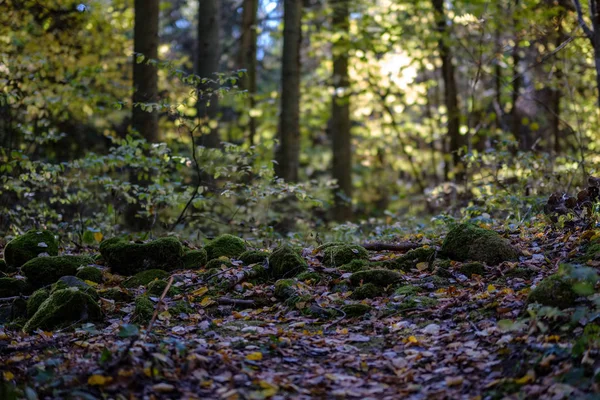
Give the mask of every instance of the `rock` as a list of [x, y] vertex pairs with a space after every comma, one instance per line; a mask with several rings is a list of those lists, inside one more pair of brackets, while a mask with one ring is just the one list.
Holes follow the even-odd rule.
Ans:
[[69, 325], [76, 322], [97, 321], [102, 319], [102, 311], [94, 299], [74, 286], [73, 288], [58, 290], [51, 294], [49, 298], [42, 303], [37, 311], [24, 327], [23, 331], [30, 333], [38, 329], [46, 330], [50, 330]]
[[269, 253], [264, 251], [248, 250], [241, 254], [238, 258], [241, 261], [246, 265], [255, 264], [261, 264], [269, 257]]
[[26, 294], [30, 292], [30, 288], [26, 280], [8, 277], [0, 278], [0, 298], [8, 297], [17, 296], [21, 294]]
[[363, 315], [371, 311], [371, 307], [369, 305], [361, 304], [352, 304], [348, 305], [344, 305], [341, 309], [345, 313], [347, 318], [358, 317]]
[[27, 315], [30, 319], [35, 314], [43, 302], [48, 299], [50, 295], [50, 291], [47, 289], [39, 289], [31, 295], [27, 301], [26, 309], [27, 311]]
[[183, 264], [184, 248], [176, 237], [165, 237], [146, 243], [131, 243], [121, 238], [114, 238], [103, 241], [100, 245], [100, 251], [104, 260], [106, 265], [110, 267], [112, 272], [124, 275], [130, 276], [142, 271], [153, 269], [159, 269], [167, 271], [171, 271], [181, 268]]
[[241, 255], [246, 249], [246, 245], [243, 239], [229, 234], [225, 234], [219, 236], [208, 243], [205, 247], [208, 256], [208, 260], [210, 260], [221, 257], [235, 258]]
[[360, 271], [366, 269], [368, 265], [368, 261], [360, 259], [355, 259], [350, 262], [339, 267], [340, 270], [346, 272], [355, 272]]
[[315, 283], [320, 281], [322, 277], [321, 275], [315, 272], [305, 271], [296, 276], [297, 281], [310, 281], [315, 282]]
[[383, 289], [379, 286], [375, 285], [371, 283], [367, 283], [354, 289], [351, 296], [352, 298], [357, 300], [361, 300], [369, 298], [373, 298], [382, 295]]
[[537, 286], [530, 293], [528, 297], [528, 303], [537, 303], [548, 306], [555, 307], [562, 309], [571, 307], [575, 305], [575, 301], [579, 297], [573, 289], [573, 281], [561, 275], [555, 274], [547, 277], [537, 284]]
[[85, 266], [79, 268], [76, 274], [76, 277], [85, 281], [85, 280], [97, 283], [101, 283], [103, 279], [102, 270], [96, 267], [92, 266]]
[[306, 270], [308, 266], [305, 260], [293, 249], [286, 244], [275, 249], [268, 259], [269, 266], [267, 272], [271, 279], [276, 279], [291, 278]]
[[102, 298], [108, 299], [117, 302], [128, 302], [132, 300], [132, 296], [127, 290], [117, 287], [106, 289], [98, 292], [98, 295]]
[[[147, 294], [151, 296], [157, 297], [161, 296], [168, 283], [167, 281], [163, 280], [154, 280], [148, 284], [147, 289]], [[171, 286], [166, 294], [169, 296], [174, 296], [181, 293], [181, 292], [177, 287]]]
[[58, 241], [52, 232], [45, 230], [41, 230], [33, 229], [14, 239], [7, 244], [4, 250], [4, 258], [8, 266], [18, 268], [25, 264], [28, 261], [37, 257], [41, 254], [46, 254], [52, 256], [58, 255]]
[[401, 281], [402, 277], [399, 272], [383, 269], [371, 269], [369, 270], [359, 271], [352, 274], [349, 279], [351, 284], [354, 286], [358, 286], [362, 283], [371, 283], [380, 286], [385, 286], [396, 283]]
[[208, 270], [214, 269], [219, 270], [231, 268], [233, 267], [231, 260], [225, 257], [218, 257], [220, 258], [213, 259], [207, 262], [205, 268]]
[[94, 262], [90, 257], [82, 256], [67, 255], [65, 256], [39, 257], [30, 260], [21, 267], [21, 271], [28, 279], [31, 285], [35, 288], [39, 288], [53, 283], [63, 276], [74, 276], [80, 266], [85, 266]]
[[508, 241], [495, 232], [490, 230], [484, 229], [471, 224], [459, 224], [450, 230], [445, 239], [442, 246], [442, 252], [449, 257], [458, 261], [465, 261], [470, 260], [483, 262], [489, 265], [497, 265], [504, 261], [513, 261], [518, 259], [519, 253]]
[[517, 278], [526, 279], [530, 279], [535, 273], [534, 269], [529, 268], [521, 267], [516, 267], [508, 270], [504, 272], [505, 277]]
[[345, 245], [335, 245], [326, 247], [323, 251], [323, 265], [330, 267], [338, 267], [349, 263], [354, 260], [368, 260], [369, 255], [366, 249], [359, 245], [343, 244]]
[[433, 323], [431, 324], [429, 324], [422, 329], [422, 333], [430, 335], [435, 336], [439, 335], [440, 329], [440, 325]]
[[207, 256], [207, 251], [203, 248], [200, 249], [187, 251], [183, 257], [183, 269], [197, 269], [201, 268], [206, 265], [208, 259]]
[[136, 323], [146, 324], [150, 321], [153, 315], [154, 311], [154, 305], [148, 297], [144, 296], [141, 296], [135, 299], [135, 307], [132, 321]]
[[388, 264], [390, 268], [403, 270], [404, 271], [408, 271], [416, 267], [417, 264], [423, 262], [428, 262], [433, 261], [434, 256], [436, 252], [434, 248], [428, 247], [423, 247], [415, 249], [409, 251], [405, 254], [393, 260], [388, 261], [383, 264]]
[[471, 277], [475, 274], [478, 275], [483, 276], [485, 273], [485, 267], [482, 263], [478, 262], [470, 262], [472, 263], [467, 263], [462, 265], [459, 270], [460, 272], [461, 273], [470, 278]]
[[151, 282], [156, 279], [166, 279], [169, 275], [166, 271], [159, 269], [151, 269], [144, 271], [140, 272], [129, 278], [122, 283], [122, 286], [126, 288], [136, 288], [140, 286], [146, 286]]

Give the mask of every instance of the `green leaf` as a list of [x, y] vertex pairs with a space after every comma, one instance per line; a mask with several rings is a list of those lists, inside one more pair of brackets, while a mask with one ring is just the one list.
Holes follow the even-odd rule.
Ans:
[[127, 338], [140, 335], [139, 334], [139, 330], [137, 326], [133, 324], [126, 324], [122, 325], [118, 335], [121, 338]]

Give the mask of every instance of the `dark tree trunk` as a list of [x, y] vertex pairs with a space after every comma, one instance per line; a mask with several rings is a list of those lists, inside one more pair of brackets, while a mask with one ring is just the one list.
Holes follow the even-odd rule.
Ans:
[[281, 106], [278, 130], [279, 143], [276, 153], [277, 164], [275, 169], [277, 176], [291, 182], [298, 181], [298, 175], [300, 144], [299, 113], [300, 89], [300, 53], [302, 0], [284, 0], [284, 23], [281, 92]]
[[[242, 29], [240, 51], [240, 59], [239, 63], [240, 67], [247, 70], [247, 74], [241, 81], [241, 88], [248, 91], [248, 103], [250, 111], [254, 109], [256, 105], [257, 79], [256, 71], [257, 69], [257, 60], [256, 56], [257, 50], [257, 22], [258, 0], [244, 0], [242, 19]], [[250, 145], [254, 145], [256, 134], [256, 119], [250, 114], [248, 128], [248, 140]]]
[[[214, 73], [219, 72], [219, 64], [221, 52], [220, 39], [220, 0], [199, 0], [198, 23], [197, 50], [197, 54], [195, 66], [195, 74], [203, 78], [207, 78], [211, 80], [216, 80]], [[216, 91], [219, 87], [218, 82], [213, 82], [209, 81], [204, 84], [200, 84], [198, 88], [197, 112], [202, 126], [202, 137], [197, 143], [201, 145], [212, 148], [216, 148], [220, 146], [220, 141], [218, 127], [212, 124], [218, 119], [219, 105], [219, 101]], [[212, 128], [208, 125], [213, 125]]]
[[[516, 30], [514, 39], [515, 43], [512, 51], [513, 71], [512, 105], [511, 112], [511, 131], [517, 141], [518, 141], [519, 149], [524, 151], [529, 148], [529, 134], [523, 128], [519, 110], [517, 105], [519, 101], [522, 79], [519, 69], [519, 65], [521, 61], [519, 41], [520, 43], [520, 35], [517, 18], [515, 17], [513, 21]], [[519, 5], [519, 0], [515, 0], [515, 7]]]
[[332, 101], [332, 132], [333, 164], [332, 175], [338, 184], [334, 197], [334, 219], [338, 221], [344, 221], [352, 219], [352, 168], [350, 122], [349, 97], [348, 54], [349, 40], [349, 0], [332, 0], [333, 15], [332, 24], [334, 30], [340, 34], [338, 40], [333, 43], [332, 51], [333, 59], [333, 84], [336, 89]]

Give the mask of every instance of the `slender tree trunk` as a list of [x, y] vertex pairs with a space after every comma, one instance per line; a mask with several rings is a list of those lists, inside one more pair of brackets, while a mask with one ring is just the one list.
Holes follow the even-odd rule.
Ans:
[[[154, 65], [146, 62], [150, 59], [158, 59], [158, 50], [159, 0], [135, 0], [134, 41], [133, 83], [134, 87], [133, 103], [156, 103], [158, 99], [158, 80], [157, 69]], [[149, 142], [155, 142], [159, 141], [158, 116], [158, 111], [147, 112], [138, 106], [134, 106], [132, 113], [132, 127]], [[139, 63], [135, 59], [143, 54], [144, 61]]]
[[[511, 130], [519, 145], [519, 149], [524, 151], [529, 148], [528, 134], [523, 130], [521, 118], [520, 119], [517, 105], [520, 95], [522, 77], [519, 70], [519, 65], [521, 60], [519, 43], [520, 39], [520, 34], [518, 25], [519, 23], [515, 15], [513, 22], [516, 31], [514, 40], [515, 44], [512, 51], [513, 69], [512, 109], [511, 110]], [[518, 5], [520, 0], [515, 0], [515, 9]]]
[[440, 35], [438, 47], [442, 64], [442, 72], [444, 84], [444, 97], [448, 118], [448, 135], [450, 139], [450, 146], [449, 150], [452, 154], [452, 157], [456, 180], [460, 181], [464, 180], [465, 174], [464, 166], [459, 151], [466, 143], [465, 137], [460, 134], [460, 112], [458, 104], [458, 91], [455, 76], [455, 70], [449, 45], [447, 43], [449, 35], [444, 9], [444, 0], [432, 0], [433, 5], [436, 17], [437, 30]]
[[332, 130], [333, 164], [332, 175], [339, 185], [334, 194], [334, 219], [338, 221], [344, 221], [352, 219], [352, 167], [350, 121], [349, 96], [348, 58], [349, 42], [349, 0], [331, 0], [333, 11], [332, 26], [335, 32], [340, 34], [338, 39], [332, 45], [333, 65], [333, 83], [335, 90], [332, 101]]
[[257, 60], [256, 56], [257, 50], [257, 22], [258, 0], [244, 0], [242, 19], [241, 49], [239, 65], [248, 71], [246, 75], [241, 81], [241, 88], [248, 91], [248, 101], [250, 113], [248, 126], [249, 130], [248, 140], [250, 145], [254, 145], [256, 134], [256, 120], [252, 113], [256, 105], [257, 79]]
[[284, 23], [281, 92], [281, 106], [278, 131], [279, 144], [276, 153], [277, 164], [275, 169], [277, 176], [291, 182], [298, 181], [300, 142], [299, 115], [300, 87], [300, 53], [302, 0], [284, 0]]
[[[561, 99], [561, 93], [560, 86], [563, 76], [563, 71], [560, 58], [560, 54], [557, 54], [556, 71], [556, 81], [558, 84], [552, 91], [552, 95], [550, 107], [551, 109], [551, 118], [550, 135], [551, 139], [548, 144], [548, 151], [551, 152], [554, 150], [555, 155], [559, 155], [561, 150], [560, 135], [560, 115], [561, 111], [560, 107]], [[563, 28], [562, 23], [565, 16], [565, 12], [561, 11], [557, 18], [557, 35], [555, 41], [555, 48], [561, 45], [566, 38]], [[553, 140], [553, 150], [552, 145], [551, 140]]]
[[[221, 52], [220, 39], [220, 0], [199, 0], [197, 43], [197, 54], [195, 66], [195, 73], [202, 78], [215, 79], [214, 73], [219, 72], [219, 64]], [[199, 118], [203, 127], [202, 131], [203, 135], [198, 144], [212, 148], [220, 147], [220, 141], [217, 120], [219, 109], [219, 101], [216, 91], [219, 87], [218, 82], [208, 82], [200, 84], [198, 88], [199, 92], [196, 106]]]

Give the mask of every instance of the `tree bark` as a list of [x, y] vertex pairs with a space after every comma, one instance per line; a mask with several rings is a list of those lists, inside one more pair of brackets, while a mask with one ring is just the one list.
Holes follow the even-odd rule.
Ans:
[[256, 107], [257, 77], [256, 73], [257, 67], [257, 60], [256, 56], [257, 50], [257, 22], [258, 0], [244, 0], [242, 19], [242, 29], [240, 50], [240, 59], [239, 63], [240, 67], [248, 71], [241, 81], [241, 88], [248, 91], [248, 103], [250, 111], [248, 129], [248, 140], [250, 145], [255, 145], [256, 129], [256, 119], [252, 116], [251, 111]]
[[442, 73], [444, 84], [444, 100], [447, 111], [448, 122], [447, 129], [448, 135], [450, 139], [450, 148], [456, 180], [460, 181], [464, 180], [465, 174], [464, 166], [459, 151], [466, 143], [465, 137], [460, 134], [460, 112], [458, 102], [458, 91], [455, 76], [455, 70], [449, 45], [447, 43], [449, 35], [444, 9], [444, 0], [432, 0], [436, 18], [437, 30], [440, 36], [438, 46], [439, 51], [442, 64]]
[[335, 90], [332, 101], [332, 130], [333, 164], [332, 175], [339, 185], [334, 194], [334, 219], [338, 221], [344, 221], [352, 219], [352, 169], [350, 122], [349, 97], [348, 55], [349, 45], [349, 0], [332, 0], [333, 15], [332, 24], [334, 31], [340, 34], [338, 39], [332, 45], [333, 67], [333, 83]]
[[300, 90], [300, 53], [302, 0], [284, 0], [284, 25], [283, 44], [281, 90], [281, 106], [278, 131], [279, 144], [276, 153], [277, 164], [275, 169], [277, 176], [287, 181], [294, 182], [298, 180], [299, 155], [300, 147], [299, 112]]
[[219, 63], [221, 54], [220, 35], [220, 0], [199, 0], [197, 42], [197, 54], [195, 66], [195, 74], [202, 78], [212, 80], [198, 86], [198, 97], [196, 106], [198, 117], [201, 121], [203, 134], [198, 144], [211, 148], [216, 148], [220, 146], [220, 141], [217, 120], [219, 109], [219, 100], [216, 91], [219, 85], [214, 74], [220, 70]]
[[[158, 99], [158, 80], [157, 69], [155, 65], [148, 63], [149, 59], [158, 59], [158, 37], [159, 16], [159, 0], [135, 0], [134, 35], [134, 48], [133, 81], [134, 91], [132, 100], [134, 104], [143, 103], [156, 103]], [[134, 105], [132, 112], [132, 127], [149, 142], [155, 142], [159, 141], [158, 116], [158, 111], [146, 112], [139, 106]], [[144, 61], [140, 63], [136, 62], [136, 58], [140, 55], [144, 55]]]

